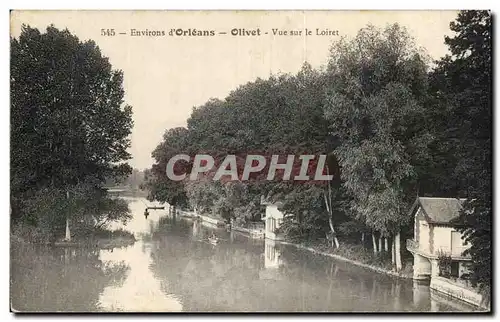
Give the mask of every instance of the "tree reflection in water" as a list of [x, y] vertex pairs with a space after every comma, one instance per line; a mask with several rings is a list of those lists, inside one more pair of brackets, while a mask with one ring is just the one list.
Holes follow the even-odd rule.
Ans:
[[144, 243], [140, 241], [133, 246], [115, 251], [112, 253], [101, 254], [103, 259], [112, 262], [119, 260], [121, 258], [126, 258], [129, 266], [131, 270], [123, 284], [118, 287], [114, 286], [109, 286], [105, 288], [100, 297], [100, 302], [104, 310], [109, 311], [144, 312], [169, 312], [182, 310], [182, 305], [174, 295], [166, 294], [162, 290], [160, 281], [153, 275], [150, 269], [151, 257], [151, 250], [154, 245], [150, 243]]
[[[339, 261], [285, 245], [261, 240], [252, 240], [231, 232], [211, 229], [196, 223], [179, 220], [175, 223], [166, 219], [163, 225], [153, 232], [154, 240], [160, 247], [153, 247], [151, 269], [156, 277], [162, 281], [162, 288], [165, 293], [176, 294], [182, 303], [184, 311], [355, 311], [408, 311], [431, 310], [431, 299], [428, 292], [426, 298], [420, 294], [415, 298], [412, 281], [400, 280]], [[202, 240], [214, 231], [224, 241], [216, 246], [210, 245]], [[454, 310], [449, 306], [440, 304], [440, 310]], [[177, 229], [176, 224], [182, 225]]]
[[35, 312], [39, 311], [50, 312], [70, 311], [76, 312], [99, 311], [99, 295], [107, 285], [121, 285], [125, 279], [129, 270], [128, 266], [122, 262], [114, 263], [103, 263], [99, 258], [99, 249], [85, 248], [70, 248], [12, 244], [11, 255], [11, 309], [26, 312]]
[[[215, 230], [191, 221], [158, 216], [154, 223], [141, 221], [136, 226], [140, 240], [130, 247], [109, 252], [92, 249], [53, 248], [18, 245], [12, 252], [11, 288], [12, 308], [22, 311], [154, 311], [161, 312], [181, 310], [195, 312], [224, 311], [279, 312], [302, 311], [360, 312], [472, 310], [469, 306], [450, 302], [431, 294], [427, 285], [414, 285], [411, 281], [400, 280], [340, 261], [286, 245], [266, 240], [253, 240], [235, 231]], [[206, 238], [215, 231], [221, 242], [215, 246], [208, 243]]]

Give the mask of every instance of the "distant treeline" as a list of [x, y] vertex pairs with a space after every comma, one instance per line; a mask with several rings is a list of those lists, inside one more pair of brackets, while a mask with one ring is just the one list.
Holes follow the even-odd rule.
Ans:
[[127, 188], [131, 190], [141, 190], [146, 187], [144, 187], [146, 171], [133, 168], [130, 174], [123, 176], [115, 178], [110, 178], [105, 181], [105, 187], [122, 187]]

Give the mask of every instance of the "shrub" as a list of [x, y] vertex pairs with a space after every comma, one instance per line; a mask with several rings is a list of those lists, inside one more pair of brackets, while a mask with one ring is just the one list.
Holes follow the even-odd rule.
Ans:
[[450, 278], [451, 274], [451, 267], [452, 261], [451, 256], [442, 251], [438, 251], [438, 258], [439, 276]]

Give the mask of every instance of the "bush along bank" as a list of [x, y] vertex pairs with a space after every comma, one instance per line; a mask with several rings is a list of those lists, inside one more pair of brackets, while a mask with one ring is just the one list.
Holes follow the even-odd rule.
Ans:
[[82, 245], [110, 247], [114, 245], [128, 245], [136, 241], [132, 233], [121, 230], [109, 230], [110, 223], [119, 222], [125, 223], [133, 218], [127, 201], [120, 198], [114, 198], [108, 195], [106, 190], [101, 188], [94, 183], [85, 181], [77, 185], [65, 189], [52, 187], [42, 189], [24, 198], [13, 200], [11, 204], [11, 235], [15, 236], [14, 240], [34, 244], [41, 244], [61, 246], [77, 246]]
[[115, 230], [111, 230], [103, 228], [91, 228], [74, 230], [71, 240], [65, 240], [63, 236], [54, 237], [43, 233], [36, 227], [28, 225], [16, 225], [12, 230], [11, 239], [11, 243], [39, 244], [55, 246], [70, 246], [93, 247], [104, 249], [110, 249], [118, 247], [125, 247], [134, 244], [136, 240], [135, 235], [128, 231], [121, 229]]

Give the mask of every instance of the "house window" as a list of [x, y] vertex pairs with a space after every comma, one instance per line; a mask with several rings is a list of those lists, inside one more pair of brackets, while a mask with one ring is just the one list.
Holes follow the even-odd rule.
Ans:
[[467, 246], [467, 242], [463, 239], [462, 240], [462, 235], [460, 232], [456, 231], [452, 231], [451, 233], [451, 237], [452, 249], [454, 253], [459, 252], [461, 253], [464, 249], [464, 246]]

